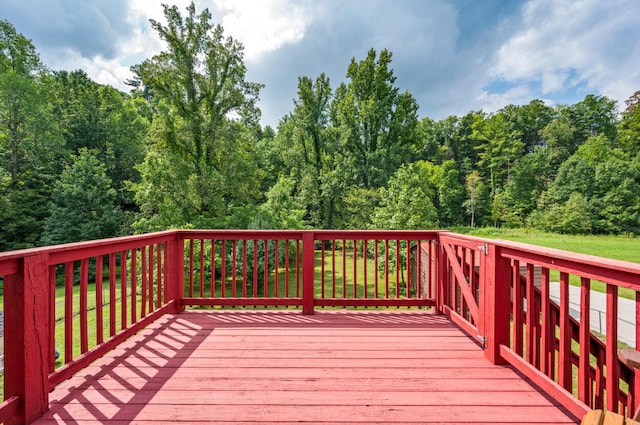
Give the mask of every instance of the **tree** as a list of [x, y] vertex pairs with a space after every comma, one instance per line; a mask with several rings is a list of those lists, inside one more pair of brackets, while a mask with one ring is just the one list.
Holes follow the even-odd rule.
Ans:
[[520, 227], [524, 225], [529, 215], [535, 210], [537, 199], [550, 182], [546, 179], [550, 175], [546, 149], [539, 147], [531, 153], [521, 158], [515, 163], [510, 177], [505, 185], [504, 190], [494, 202], [494, 214], [495, 218], [510, 227]]
[[552, 121], [556, 114], [552, 108], [544, 104], [542, 100], [537, 99], [531, 101], [529, 104], [520, 106], [516, 105], [509, 105], [498, 111], [504, 114], [510, 128], [510, 133], [514, 135], [524, 143], [527, 152], [533, 152], [536, 147], [543, 145], [544, 141], [541, 136], [540, 132], [544, 128]]
[[65, 169], [54, 186], [52, 200], [49, 205], [50, 214], [45, 223], [42, 239], [45, 244], [53, 244], [104, 238], [117, 236], [120, 232], [123, 218], [122, 212], [115, 204], [117, 192], [111, 187], [111, 181], [106, 174], [106, 166], [100, 163], [93, 152], [83, 148], [73, 160], [72, 164]]
[[376, 188], [384, 186], [387, 180], [401, 164], [409, 161], [416, 150], [417, 142], [417, 101], [407, 92], [400, 94], [398, 88], [394, 86], [396, 78], [390, 66], [392, 54], [384, 48], [377, 57], [376, 50], [371, 49], [364, 60], [357, 62], [353, 57], [347, 71], [348, 83], [343, 83], [337, 88], [332, 109], [332, 120], [341, 137], [341, 142], [354, 170], [353, 183], [368, 188]]
[[414, 163], [402, 165], [398, 170], [389, 180], [387, 188], [380, 189], [381, 204], [374, 210], [371, 227], [375, 229], [433, 229], [438, 227], [438, 215], [432, 200], [438, 195], [436, 189], [431, 184], [433, 169], [433, 164], [425, 161], [419, 161]]
[[485, 169], [490, 181], [491, 195], [492, 200], [497, 194], [499, 189], [504, 185], [505, 181], [509, 178], [512, 166], [518, 158], [524, 155], [524, 143], [518, 138], [518, 134], [511, 133], [506, 117], [503, 113], [498, 113], [485, 119], [477, 117], [473, 125], [473, 133], [472, 137], [478, 141], [479, 145], [477, 146], [479, 159], [477, 164], [481, 169]]
[[467, 209], [467, 210], [470, 215], [470, 226], [475, 228], [476, 222], [476, 215], [479, 208], [486, 193], [486, 188], [480, 174], [476, 169], [466, 176], [466, 189], [469, 197], [463, 204]]
[[602, 134], [610, 140], [616, 140], [616, 102], [604, 96], [600, 96], [589, 94], [584, 100], [568, 107], [564, 108], [560, 108], [561, 115], [566, 116], [577, 130], [579, 139], [583, 142], [590, 137]]
[[622, 118], [619, 125], [618, 136], [618, 144], [628, 155], [634, 155], [640, 149], [640, 107], [637, 106], [640, 104], [640, 91], [636, 91], [626, 102], [627, 108], [622, 114]]
[[135, 166], [144, 160], [146, 151], [145, 138], [150, 124], [149, 120], [150, 108], [148, 103], [140, 97], [135, 98], [123, 94], [109, 86], [99, 84], [91, 80], [83, 70], [71, 71], [60, 71], [54, 72], [54, 88], [55, 92], [54, 109], [60, 131], [64, 137], [69, 156], [77, 153], [83, 148], [94, 150], [98, 159], [107, 166], [107, 173], [118, 193], [118, 203], [127, 209], [134, 210], [135, 206], [132, 195], [125, 185], [140, 180]]
[[572, 155], [577, 149], [581, 142], [576, 134], [577, 130], [569, 120], [565, 117], [558, 117], [545, 126], [540, 132], [548, 152], [548, 159], [553, 176], [555, 176], [557, 168]]
[[47, 203], [55, 176], [61, 167], [62, 145], [60, 135], [56, 130], [50, 105], [51, 96], [48, 74], [29, 39], [18, 33], [8, 22], [0, 20], [0, 180], [0, 203], [4, 208], [0, 218], [0, 250], [24, 248], [36, 245], [40, 238], [43, 222], [47, 214]]
[[163, 6], [167, 25], [151, 20], [152, 25], [166, 45], [166, 50], [132, 68], [140, 85], [151, 89], [156, 110], [151, 137], [153, 143], [143, 165], [139, 167], [143, 181], [136, 187], [136, 197], [144, 213], [137, 226], [139, 231], [159, 227], [192, 225], [210, 227], [225, 227], [229, 225], [247, 225], [250, 217], [231, 223], [228, 218], [246, 216], [248, 204], [253, 204], [259, 196], [261, 170], [257, 167], [255, 151], [256, 136], [250, 127], [257, 122], [259, 111], [256, 106], [260, 85], [245, 81], [246, 68], [243, 62], [243, 46], [231, 37], [225, 37], [222, 26], [211, 24], [211, 13], [206, 9], [198, 15], [192, 2], [187, 8], [187, 14], [184, 18], [175, 6]]

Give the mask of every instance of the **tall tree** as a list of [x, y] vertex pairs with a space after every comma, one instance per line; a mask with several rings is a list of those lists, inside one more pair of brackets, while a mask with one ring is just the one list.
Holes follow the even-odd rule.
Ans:
[[346, 76], [350, 82], [341, 84], [336, 91], [332, 114], [332, 119], [342, 138], [341, 142], [349, 156], [350, 164], [354, 172], [354, 184], [369, 188], [382, 187], [400, 165], [411, 159], [417, 148], [417, 103], [409, 92], [400, 93], [395, 84], [396, 77], [390, 67], [392, 54], [384, 48], [378, 57], [375, 50], [371, 49], [364, 60], [358, 62], [353, 58], [348, 68]]
[[477, 146], [479, 159], [478, 166], [485, 171], [485, 175], [490, 179], [491, 196], [492, 200], [497, 194], [509, 177], [511, 172], [512, 167], [516, 160], [523, 156], [525, 151], [524, 144], [520, 139], [518, 134], [513, 132], [504, 114], [498, 113], [484, 119], [477, 117], [473, 125], [473, 136], [479, 143]]
[[157, 227], [191, 225], [218, 227], [230, 225], [227, 218], [234, 215], [233, 211], [244, 211], [258, 195], [260, 171], [256, 165], [255, 154], [255, 134], [246, 126], [256, 124], [259, 114], [256, 103], [261, 85], [245, 81], [246, 70], [243, 60], [243, 46], [231, 37], [225, 37], [222, 26], [211, 24], [211, 13], [206, 9], [197, 15], [193, 1], [187, 8], [187, 15], [183, 17], [176, 7], [163, 6], [167, 25], [151, 20], [152, 25], [166, 45], [166, 50], [132, 68], [140, 84], [151, 89], [157, 111], [152, 132], [153, 143], [150, 152], [141, 168], [143, 181], [137, 188], [137, 199], [146, 215], [139, 226], [140, 230]]
[[48, 74], [31, 42], [6, 21], [0, 20], [0, 197], [3, 210], [0, 216], [0, 250], [30, 247], [38, 243], [42, 229], [42, 223], [47, 214], [47, 204], [51, 185], [60, 166], [59, 157], [63, 148], [60, 136], [56, 131], [50, 106], [51, 94]]

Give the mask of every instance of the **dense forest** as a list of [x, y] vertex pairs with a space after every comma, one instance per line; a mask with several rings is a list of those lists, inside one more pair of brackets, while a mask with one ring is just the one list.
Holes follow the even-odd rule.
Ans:
[[622, 106], [604, 96], [589, 94], [579, 103], [552, 107], [537, 99], [525, 105], [508, 105], [493, 114], [477, 111], [440, 120], [419, 117], [415, 97], [396, 86], [391, 52], [370, 50], [347, 65], [344, 82], [334, 87], [325, 75], [299, 77], [297, 98], [293, 100], [291, 112], [282, 117], [276, 129], [261, 126], [257, 103], [262, 84], [247, 81], [242, 45], [224, 33], [207, 10], [198, 13], [192, 3], [183, 14], [175, 7], [165, 6], [166, 23], [150, 22], [166, 46], [162, 52], [133, 67], [129, 94], [92, 81], [84, 71], [54, 71], [41, 62], [34, 44], [6, 21], [0, 21], [0, 251], [173, 228], [239, 228], [262, 229], [301, 228], [420, 229], [472, 226], [532, 227], [562, 233], [640, 233], [640, 90]]

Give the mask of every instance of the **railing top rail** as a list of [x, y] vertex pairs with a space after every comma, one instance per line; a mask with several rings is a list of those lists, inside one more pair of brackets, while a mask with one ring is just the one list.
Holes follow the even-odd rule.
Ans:
[[177, 231], [182, 237], [195, 238], [208, 238], [215, 237], [223, 239], [251, 240], [254, 239], [301, 239], [303, 234], [312, 232], [316, 240], [337, 239], [365, 239], [369, 240], [378, 239], [382, 240], [387, 239], [435, 239], [437, 235], [441, 231], [431, 230], [335, 230], [331, 229], [313, 230], [227, 230], [219, 229], [201, 230], [181, 230]]
[[9, 273], [4, 269], [11, 270], [20, 258], [43, 254], [48, 254], [56, 258], [51, 261], [53, 263], [63, 261], [65, 257], [70, 257], [82, 252], [82, 256], [78, 256], [78, 259], [98, 255], [102, 252], [108, 253], [110, 248], [116, 247], [123, 250], [125, 246], [134, 245], [138, 245], [142, 242], [149, 243], [154, 243], [157, 241], [170, 240], [177, 234], [176, 230], [164, 231], [146, 234], [105, 239], [70, 243], [57, 245], [33, 248], [0, 253], [0, 272]]

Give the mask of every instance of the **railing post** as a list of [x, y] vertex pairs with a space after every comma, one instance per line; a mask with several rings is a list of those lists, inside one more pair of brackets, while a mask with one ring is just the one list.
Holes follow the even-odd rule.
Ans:
[[16, 395], [21, 400], [19, 416], [5, 425], [30, 424], [48, 410], [48, 401], [49, 385], [48, 372], [51, 356], [53, 352], [52, 343], [49, 339], [51, 323], [49, 313], [51, 306], [49, 295], [48, 254], [40, 254], [27, 257], [21, 260], [20, 271], [16, 274], [5, 276], [4, 290], [5, 304], [5, 339], [10, 342], [5, 348], [5, 399]]
[[479, 325], [484, 324], [483, 329], [478, 329], [485, 340], [485, 357], [494, 364], [504, 364], [505, 360], [500, 355], [500, 344], [508, 345], [510, 338], [509, 332], [510, 328], [510, 260], [502, 257], [499, 246], [491, 243], [487, 243], [486, 255], [482, 255], [481, 266], [483, 272], [481, 276], [481, 303], [479, 307]]
[[312, 315], [314, 312], [314, 290], [315, 268], [315, 238], [313, 232], [309, 231], [310, 232], [304, 232], [302, 236], [303, 247], [302, 254], [302, 273], [303, 286], [302, 297], [302, 314], [307, 315]]
[[184, 306], [182, 304], [182, 300], [184, 296], [184, 241], [180, 234], [176, 231], [175, 238], [167, 242], [168, 246], [168, 253], [167, 264], [168, 268], [167, 273], [167, 280], [165, 283], [167, 286], [169, 300], [174, 300], [174, 311], [179, 312], [184, 310]]

